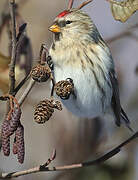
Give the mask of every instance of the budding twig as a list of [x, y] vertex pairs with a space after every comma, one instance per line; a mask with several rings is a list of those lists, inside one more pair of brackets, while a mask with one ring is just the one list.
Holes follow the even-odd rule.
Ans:
[[81, 163], [76, 164], [68, 165], [53, 167], [46, 167], [48, 166], [44, 167], [43, 165], [40, 165], [36, 167], [26, 170], [18, 172], [8, 173], [2, 173], [0, 176], [0, 178], [4, 179], [9, 178], [18, 177], [24, 175], [35, 173], [42, 172], [56, 171], [69, 170], [79, 168], [91, 166], [100, 164], [100, 163], [104, 162], [120, 152], [122, 147], [123, 147], [138, 137], [138, 130], [137, 132], [125, 141], [115, 148], [109, 152], [97, 159], [96, 160], [87, 162]]
[[12, 51], [11, 60], [9, 72], [9, 94], [12, 94], [14, 92], [15, 84], [15, 71], [16, 55], [16, 42], [17, 44], [16, 35], [16, 27], [15, 12], [15, 0], [9, 0], [10, 12], [11, 17], [12, 33]]

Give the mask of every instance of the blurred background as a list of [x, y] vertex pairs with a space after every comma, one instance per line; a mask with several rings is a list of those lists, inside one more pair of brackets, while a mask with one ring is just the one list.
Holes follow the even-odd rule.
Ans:
[[[40, 125], [35, 122], [33, 118], [34, 108], [37, 103], [50, 95], [49, 82], [45, 83], [36, 83], [34, 87], [22, 106], [22, 123], [25, 129], [25, 160], [22, 166], [17, 162], [17, 158], [11, 153], [9, 157], [4, 157], [2, 151], [0, 155], [0, 171], [5, 172], [10, 172], [24, 170], [45, 163], [51, 154], [54, 148], [57, 150], [57, 158], [52, 162], [51, 166], [70, 164], [94, 159], [107, 152], [124, 140], [128, 138], [131, 134], [127, 128], [122, 127], [120, 128], [116, 127], [112, 117], [108, 116], [103, 119], [99, 118], [90, 120], [84, 119], [78, 119], [71, 114], [64, 108], [62, 112], [56, 111], [50, 120], [44, 124]], [[125, 23], [115, 21], [110, 10], [110, 5], [107, 1], [96, 0], [82, 9], [90, 15], [97, 27], [103, 38], [108, 44], [111, 50], [116, 67], [119, 81], [121, 102], [131, 121], [132, 128], [136, 131], [138, 128], [138, 46], [138, 26], [135, 28], [130, 28], [134, 25], [138, 23], [138, 11]], [[29, 40], [28, 50], [29, 48], [29, 57], [25, 55], [26, 50], [22, 53], [25, 57], [21, 57], [20, 65], [16, 67], [17, 81], [19, 81], [27, 72], [22, 66], [27, 61], [33, 59], [34, 66], [38, 60], [40, 47], [42, 43], [46, 43], [47, 47], [49, 48], [52, 41], [52, 33], [48, 32], [48, 28], [52, 23], [56, 15], [67, 7], [68, 1], [66, 0], [21, 0], [17, 0], [19, 17], [17, 22], [20, 24], [26, 21], [27, 25], [27, 37]], [[21, 180], [25, 179], [29, 180], [34, 179], [63, 180], [73, 180], [77, 179], [90, 180], [112, 180], [116, 179], [121, 180], [138, 180], [138, 150], [137, 139], [128, 145], [118, 154], [111, 159], [101, 165], [63, 172], [41, 173], [33, 174], [20, 177]], [[8, 29], [4, 27], [5, 28], [0, 29], [0, 56], [8, 60], [10, 39]], [[1, 64], [0, 65], [0, 95], [6, 92], [8, 87], [8, 66]], [[6, 107], [4, 102], [0, 102], [0, 123], [2, 123]], [[0, 0], [0, 22], [6, 6], [5, 0]], [[18, 98], [23, 93], [27, 85], [27, 82], [18, 94]], [[83, 2], [81, 0], [75, 0], [74, 7], [76, 7]], [[132, 33], [125, 33], [127, 31]]]

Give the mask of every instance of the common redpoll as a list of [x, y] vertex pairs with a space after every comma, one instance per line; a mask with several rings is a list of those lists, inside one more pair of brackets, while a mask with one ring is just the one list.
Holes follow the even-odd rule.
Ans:
[[53, 75], [56, 83], [62, 80], [69, 78], [73, 79], [74, 87], [74, 93], [66, 100], [61, 100], [67, 109], [75, 115], [79, 117], [89, 118], [93, 118], [102, 115], [106, 113], [112, 113], [114, 116], [115, 122], [117, 126], [121, 126], [121, 122], [125, 123], [128, 128], [129, 126], [129, 120], [126, 114], [122, 108], [120, 104], [119, 92], [118, 83], [114, 67], [114, 64], [111, 53], [108, 47], [102, 38], [92, 20], [86, 13], [81, 10], [76, 8], [71, 8], [73, 9], [63, 11], [55, 18], [54, 23], [49, 29], [54, 35], [53, 42], [50, 48], [49, 53], [53, 61], [54, 67]]

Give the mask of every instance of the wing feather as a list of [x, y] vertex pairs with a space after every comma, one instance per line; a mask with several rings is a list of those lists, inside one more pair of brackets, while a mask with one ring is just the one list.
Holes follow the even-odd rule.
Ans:
[[118, 81], [116, 77], [115, 71], [114, 70], [110, 70], [109, 74], [111, 83], [112, 84], [113, 92], [111, 105], [116, 119], [116, 121], [115, 121], [117, 126], [120, 126], [121, 124], [121, 120], [123, 120], [126, 126], [132, 131], [133, 131], [131, 127], [129, 126], [130, 122], [129, 119], [126, 114], [122, 107], [121, 107], [119, 95], [119, 90]]
[[112, 86], [113, 92], [111, 105], [116, 119], [116, 121], [115, 121], [117, 126], [120, 126], [121, 122], [121, 107], [119, 95], [119, 91], [117, 77], [116, 79], [114, 70], [111, 70], [109, 73], [110, 77], [110, 79]]

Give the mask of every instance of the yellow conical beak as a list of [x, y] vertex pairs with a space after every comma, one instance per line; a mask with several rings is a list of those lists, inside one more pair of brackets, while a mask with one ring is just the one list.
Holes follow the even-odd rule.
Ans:
[[54, 24], [53, 25], [49, 27], [49, 30], [52, 32], [56, 33], [61, 32], [60, 27], [58, 25]]

